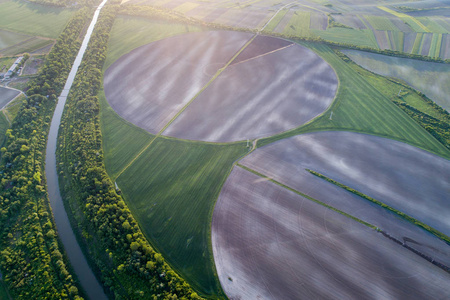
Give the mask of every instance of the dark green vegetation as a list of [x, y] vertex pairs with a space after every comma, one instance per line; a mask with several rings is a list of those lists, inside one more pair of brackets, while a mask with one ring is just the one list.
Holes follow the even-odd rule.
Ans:
[[102, 136], [100, 128], [98, 94], [101, 83], [101, 72], [105, 58], [107, 40], [118, 9], [118, 5], [110, 4], [103, 9], [92, 36], [82, 64], [74, 83], [77, 88], [71, 93], [68, 99], [60, 133], [59, 161], [60, 181], [67, 207], [83, 247], [101, 280], [111, 295], [119, 299], [123, 298], [130, 299], [157, 297], [168, 299], [200, 299], [184, 280], [175, 273], [160, 254], [155, 252], [144, 237], [131, 213], [120, 196], [116, 193], [113, 182], [108, 177], [103, 163]]
[[422, 228], [436, 236], [446, 242], [450, 244], [450, 237], [437, 230], [410, 216], [384, 203], [366, 195], [356, 190], [323, 175], [315, 171], [309, 169], [305, 169], [310, 173], [335, 185], [348, 191], [358, 196], [378, 205], [394, 213], [404, 219]]
[[328, 62], [335, 70], [339, 78], [340, 84], [335, 101], [325, 113], [308, 124], [299, 128], [271, 137], [260, 140], [257, 147], [262, 146], [280, 139], [299, 134], [313, 131], [340, 130], [353, 131], [377, 135], [394, 139], [422, 148], [447, 158], [450, 157], [450, 152], [438, 141], [398, 108], [390, 99], [393, 95], [397, 95], [402, 86], [383, 77], [372, 73], [356, 65], [339, 52], [335, 52], [327, 46], [322, 44], [307, 44]]
[[9, 123], [4, 113], [2, 112], [0, 112], [0, 148], [1, 146], [2, 148], [5, 137], [6, 131], [9, 127], [10, 124]]
[[67, 76], [79, 46], [78, 37], [87, 20], [86, 11], [83, 10], [73, 17], [59, 38], [39, 76], [30, 85], [28, 99], [22, 103], [19, 111], [6, 135], [7, 139], [5, 147], [1, 148], [1, 167], [2, 171], [0, 202], [0, 264], [3, 278], [13, 299], [80, 299], [74, 280], [68, 270], [67, 261], [59, 245], [48, 201], [44, 173], [44, 154], [50, 121], [55, 107], [56, 94], [62, 92], [62, 84]]

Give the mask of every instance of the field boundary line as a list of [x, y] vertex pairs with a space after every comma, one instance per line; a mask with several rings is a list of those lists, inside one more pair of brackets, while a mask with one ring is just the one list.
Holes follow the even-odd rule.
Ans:
[[341, 183], [335, 180], [315, 171], [308, 169], [304, 169], [313, 175], [319, 178], [335, 185], [338, 187], [369, 201], [393, 213], [411, 223], [425, 230], [447, 243], [450, 243], [450, 237], [441, 232], [436, 229], [409, 215], [391, 206], [369, 196], [359, 191]]
[[265, 54], [258, 55], [254, 57], [252, 57], [248, 59], [241, 61], [237, 63], [233, 64], [233, 66], [235, 66], [248, 61], [265, 56], [266, 55], [274, 53], [278, 51], [280, 51], [293, 46], [296, 43], [291, 43], [290, 45], [273, 50], [269, 52], [263, 53]]
[[424, 25], [418, 20], [415, 18], [406, 14], [397, 12], [384, 6], [377, 6], [377, 8], [395, 16], [401, 19], [404, 19], [409, 20], [413, 22], [425, 31], [425, 32], [430, 33], [432, 32]]
[[191, 99], [170, 121], [158, 132], [157, 136], [161, 135], [192, 103], [200, 94], [214, 82], [216, 78], [220, 76], [220, 75], [235, 59], [256, 37], [257, 35], [255, 34], [234, 56], [230, 59], [224, 67], [220, 68], [210, 80], [194, 95]]
[[[271, 182], [276, 184], [283, 188], [293, 192], [309, 200], [336, 212], [344, 216], [352, 219], [366, 226], [375, 230], [380, 233], [385, 237], [389, 239], [410, 251], [426, 260], [432, 264], [440, 268], [450, 274], [450, 268], [446, 265], [442, 263], [412, 247], [392, 236], [381, 228], [369, 223], [362, 220], [336, 208], [332, 206], [322, 202], [299, 191], [288, 186], [254, 170], [238, 163], [237, 166]], [[317, 176], [317, 175], [310, 173], [313, 175]]]
[[220, 68], [215, 74], [191, 99], [183, 108], [179, 110], [175, 116], [170, 120], [168, 122], [154, 137], [127, 165], [121, 170], [115, 178], [115, 180], [121, 176], [145, 151], [149, 148], [158, 137], [162, 135], [165, 130], [181, 115], [198, 96], [222, 73], [236, 58], [240, 53], [246, 49], [257, 36], [256, 33], [249, 41], [248, 40], [227, 63], [224, 67]]
[[370, 228], [377, 230], [379, 230], [379, 227], [364, 221], [347, 213], [314, 198], [299, 191], [276, 180], [254, 170], [239, 163], [237, 163], [237, 165], [245, 170], [250, 172], [258, 176], [278, 185], [279, 186], [297, 194], [307, 199], [336, 212], [344, 216], [352, 219]]

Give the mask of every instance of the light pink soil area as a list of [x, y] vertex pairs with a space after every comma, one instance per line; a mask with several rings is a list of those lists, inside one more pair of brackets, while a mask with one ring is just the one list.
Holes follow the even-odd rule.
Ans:
[[328, 23], [328, 19], [326, 15], [322, 13], [312, 12], [310, 18], [310, 28], [313, 29], [322, 30], [326, 30]]
[[385, 31], [375, 30], [373, 31], [377, 41], [377, 43], [380, 49], [390, 49], [390, 45], [388, 39], [387, 39]]
[[239, 167], [235, 167], [222, 190], [214, 212], [212, 224], [212, 244], [217, 271], [222, 286], [229, 299], [437, 299], [448, 298], [450, 294], [450, 275], [417, 255], [388, 239], [376, 231], [302, 197]]
[[229, 66], [162, 134], [179, 138], [215, 142], [227, 142], [268, 136], [300, 126], [326, 110], [333, 100], [338, 84], [335, 72], [327, 63], [311, 50], [296, 44], [286, 48]]
[[105, 72], [104, 83], [106, 97], [110, 105], [120, 116], [134, 124], [152, 133], [158, 133], [192, 97], [209, 81], [219, 68], [223, 67], [250, 38], [253, 34], [222, 31], [192, 33], [162, 40], [138, 48], [125, 55], [118, 60]]
[[403, 52], [410, 53], [412, 52], [413, 47], [415, 40], [417, 34], [415, 32], [411, 32], [409, 33], [405, 33], [404, 36], [404, 41]]
[[450, 161], [404, 143], [379, 137], [349, 132], [317, 132], [286, 139], [260, 148], [242, 160], [242, 164], [274, 178], [283, 183], [321, 200], [326, 201], [332, 194], [320, 196], [312, 193], [320, 193], [323, 187], [334, 185], [326, 182], [319, 188], [310, 186], [312, 175], [304, 172], [306, 168], [319, 172], [337, 181], [391, 206], [437, 229], [450, 236], [450, 204], [449, 200], [450, 188]]

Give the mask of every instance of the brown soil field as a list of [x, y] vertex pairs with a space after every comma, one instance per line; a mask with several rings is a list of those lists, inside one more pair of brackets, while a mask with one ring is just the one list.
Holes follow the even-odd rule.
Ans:
[[337, 87], [337, 80], [335, 72], [324, 60], [310, 50], [294, 43], [294, 45], [229, 66], [167, 129], [163, 134], [179, 138], [215, 142], [227, 142], [257, 138], [268, 136], [300, 126], [323, 112], [332, 103]]
[[390, 45], [388, 39], [387, 39], [385, 31], [373, 30], [375, 31], [373, 31], [377, 41], [377, 43], [380, 49], [390, 49]]
[[[334, 99], [338, 83], [335, 72], [325, 61], [312, 51], [302, 46], [280, 39], [264, 36], [257, 36], [238, 56], [235, 62], [228, 66], [167, 128], [162, 134], [179, 138], [215, 142], [228, 142], [268, 136], [300, 126], [325, 111]], [[125, 119], [151, 133], [158, 133], [205, 85], [214, 75], [218, 69], [224, 66], [251, 37], [248, 33], [219, 31], [188, 34], [152, 43], [134, 50], [117, 61], [106, 71], [104, 83], [106, 98], [114, 110]]]
[[252, 43], [247, 46], [233, 61], [231, 65], [242, 62], [249, 59], [254, 58], [259, 56], [293, 44], [292, 42], [282, 39], [265, 36], [258, 35], [252, 42]]
[[165, 39], [140, 47], [121, 57], [105, 72], [104, 81], [104, 86], [106, 97], [110, 105], [120, 116], [134, 124], [152, 133], [158, 133], [191, 99], [212, 77], [219, 68], [223, 67], [252, 36], [252, 34], [223, 31], [192, 33]]
[[404, 41], [403, 52], [410, 53], [411, 53], [414, 43], [415, 39], [417, 34], [414, 32], [407, 32], [409, 33], [405, 33], [404, 37]]
[[[404, 143], [379, 137], [349, 132], [318, 132], [306, 134], [283, 140], [258, 149], [241, 161], [242, 164], [315, 198], [345, 211], [345, 207], [352, 207], [357, 203], [340, 206], [341, 197], [336, 197], [332, 189], [326, 190], [334, 185], [323, 180], [319, 181], [313, 180], [315, 176], [308, 173], [305, 169], [311, 169], [365, 194], [407, 214], [450, 236], [450, 203], [448, 199], [450, 184], [450, 161]], [[374, 219], [372, 223], [383, 229], [384, 225]], [[362, 200], [358, 202], [368, 202]]]
[[222, 286], [229, 299], [442, 299], [450, 297], [449, 274], [379, 233], [355, 221], [317, 204], [241, 168], [235, 167], [223, 188], [215, 208], [212, 224], [212, 244], [218, 275]]

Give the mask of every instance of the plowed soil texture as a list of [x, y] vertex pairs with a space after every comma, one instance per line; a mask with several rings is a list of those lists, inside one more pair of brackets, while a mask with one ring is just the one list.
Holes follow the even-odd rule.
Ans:
[[214, 211], [212, 226], [212, 244], [217, 271], [222, 286], [229, 299], [438, 299], [450, 297], [449, 274], [379, 233], [375, 230], [313, 202], [297, 194], [236, 166], [223, 188]]
[[[135, 50], [121, 58], [109, 68], [105, 74], [105, 91], [108, 102], [119, 115], [134, 124], [152, 133], [156, 133], [171, 122], [163, 134], [178, 138], [214, 142], [228, 142], [268, 136], [300, 126], [325, 111], [334, 98], [338, 83], [334, 70], [321, 58], [312, 51], [302, 46], [271, 37], [257, 36], [211, 84], [204, 86], [242, 47], [250, 38], [250, 34], [237, 32], [204, 32], [184, 35], [153, 43]], [[175, 115], [192, 99], [194, 99], [185, 110], [174, 119]], [[192, 97], [204, 89], [195, 99]]]
[[[260, 56], [258, 51], [254, 57], [229, 66], [165, 131], [164, 135], [187, 139], [215, 142], [226, 142], [257, 138], [268, 136], [300, 126], [325, 111], [334, 98], [338, 84], [335, 72], [325, 61], [309, 49], [296, 44], [293, 44]], [[246, 50], [241, 54], [246, 57], [252, 56], [246, 54]]]
[[104, 87], [107, 100], [113, 109], [123, 118], [153, 134], [158, 133], [193, 97], [214, 75], [221, 68], [240, 50], [253, 34], [222, 31], [194, 33], [169, 38], [140, 47], [121, 57], [105, 72]]
[[[311, 169], [388, 205], [410, 216], [415, 218], [447, 235], [450, 235], [450, 203], [448, 198], [450, 185], [450, 161], [415, 147], [397, 141], [369, 135], [349, 132], [316, 132], [302, 135], [277, 142], [258, 149], [241, 161], [242, 164], [304, 193], [344, 211], [348, 210], [354, 204], [341, 204], [341, 197], [334, 195], [334, 185], [323, 180], [318, 182], [306, 173], [305, 169]], [[364, 212], [347, 211], [364, 220]], [[372, 224], [382, 227], [382, 223], [374, 220]], [[357, 208], [358, 202], [368, 201], [367, 200], [352, 201]]]
[[19, 91], [7, 88], [1, 87], [0, 88], [0, 109], [2, 109], [13, 99], [20, 93]]

